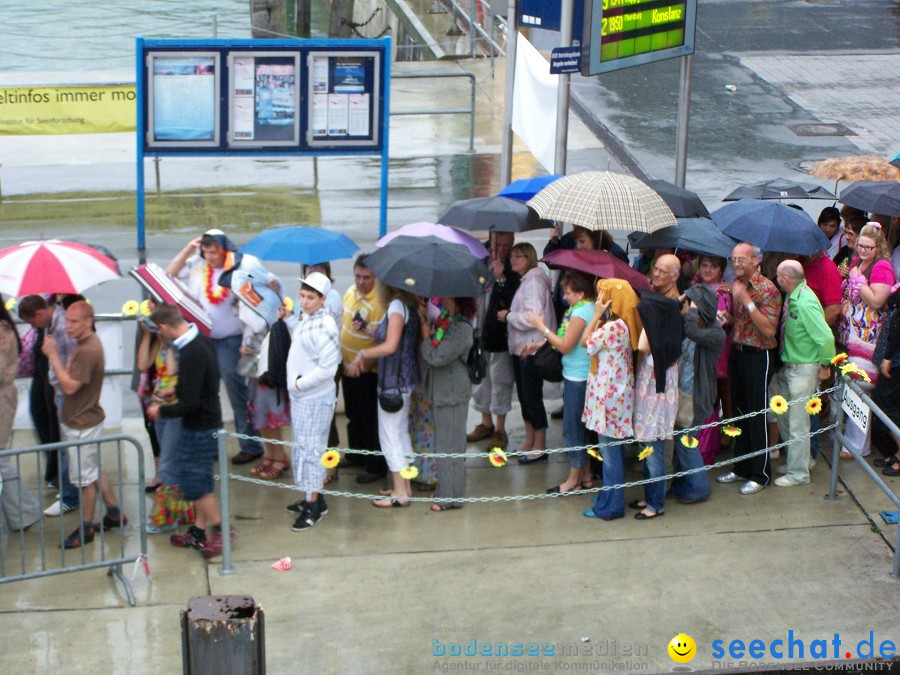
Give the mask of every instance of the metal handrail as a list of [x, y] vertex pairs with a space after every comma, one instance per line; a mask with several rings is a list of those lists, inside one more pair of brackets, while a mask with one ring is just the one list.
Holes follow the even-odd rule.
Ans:
[[[900, 511], [900, 498], [893, 491], [847, 440], [841, 430], [844, 414], [842, 405], [838, 405], [834, 435], [830, 487], [826, 499], [831, 500], [837, 499], [836, 493], [838, 476], [839, 454], [842, 447], [846, 448], [863, 470], [875, 483], [888, 498], [895, 507]], [[900, 437], [900, 429], [862, 389], [848, 375], [842, 376], [843, 386], [847, 387], [857, 395], [896, 437]], [[900, 523], [898, 523], [893, 555], [892, 568], [890, 575], [896, 579], [900, 579]], [[839, 403], [843, 397], [843, 388], [837, 392]]]
[[464, 77], [470, 80], [470, 105], [469, 109], [423, 110], [401, 111], [392, 110], [390, 114], [394, 116], [417, 115], [462, 114], [469, 114], [470, 118], [469, 133], [469, 153], [474, 153], [475, 111], [476, 89], [476, 79], [474, 74], [467, 71], [457, 73], [404, 74], [393, 74], [391, 79], [414, 79], [437, 78], [453, 78]]
[[[133, 436], [122, 434], [112, 434], [90, 439], [72, 440], [13, 449], [0, 450], [0, 458], [15, 457], [19, 483], [18, 502], [22, 501], [21, 474], [18, 457], [25, 454], [34, 454], [36, 458], [37, 474], [41, 475], [41, 453], [45, 451], [62, 450], [75, 447], [117, 442], [118, 496], [120, 507], [124, 507], [124, 500], [121, 445], [123, 440], [135, 447], [138, 475], [137, 488], [140, 492], [137, 502], [139, 511], [136, 525], [139, 529], [140, 550], [139, 555], [125, 555], [125, 539], [123, 534], [120, 544], [118, 557], [105, 558], [104, 531], [100, 528], [98, 545], [101, 560], [89, 563], [82, 546], [80, 564], [66, 565], [65, 549], [61, 549], [60, 567], [47, 568], [47, 529], [44, 523], [45, 515], [41, 513], [37, 532], [40, 537], [40, 569], [35, 572], [26, 572], [24, 552], [25, 534], [24, 529], [19, 530], [21, 558], [21, 574], [7, 575], [5, 568], [5, 557], [0, 557], [0, 584], [103, 567], [108, 567], [108, 575], [115, 575], [122, 585], [130, 605], [135, 606], [136, 602], [130, 583], [122, 572], [122, 565], [147, 559], [146, 505], [143, 492], [144, 480], [144, 457], [142, 445]], [[38, 501], [43, 502], [43, 484], [38, 482]], [[60, 542], [65, 534], [60, 528]], [[102, 458], [97, 469], [102, 471]], [[58, 522], [63, 528], [63, 518]], [[77, 459], [80, 464], [80, 453]]]
[[465, 19], [469, 27], [469, 31], [471, 38], [471, 44], [470, 55], [474, 57], [475, 38], [472, 29], [477, 33], [487, 42], [491, 50], [491, 57], [496, 50], [497, 56], [505, 56], [505, 50], [494, 40], [493, 36], [489, 33], [475, 20], [476, 4], [480, 4], [487, 15], [493, 17], [491, 10], [490, 3], [485, 0], [480, 0], [470, 1], [468, 15], [466, 12], [456, 0], [447, 0], [451, 6], [454, 16], [459, 16]]

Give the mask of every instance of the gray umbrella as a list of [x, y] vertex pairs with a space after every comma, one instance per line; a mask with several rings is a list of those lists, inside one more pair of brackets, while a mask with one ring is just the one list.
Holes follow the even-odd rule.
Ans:
[[872, 213], [891, 216], [900, 216], [900, 182], [892, 181], [858, 181], [845, 188], [840, 195], [840, 203]]
[[520, 232], [551, 227], [552, 223], [541, 219], [533, 210], [520, 201], [500, 196], [460, 200], [451, 205], [437, 220], [439, 224], [470, 230], [490, 230], [502, 232]]
[[627, 237], [635, 248], [643, 249], [667, 248], [680, 249], [692, 252], [726, 258], [730, 257], [732, 250], [738, 241], [722, 232], [711, 219], [703, 218], [679, 218], [677, 225], [658, 230], [650, 234], [634, 233], [642, 235], [632, 240], [632, 234]]
[[792, 181], [784, 179], [776, 179], [740, 186], [721, 201], [735, 201], [746, 198], [753, 199], [775, 200], [782, 199], [826, 199], [833, 200], [837, 197], [824, 187], [815, 184]]
[[475, 297], [481, 294], [486, 286], [493, 278], [484, 262], [477, 258], [463, 245], [446, 241], [433, 236], [418, 237], [398, 236], [367, 256], [366, 265], [382, 283], [425, 297]]
[[710, 212], [697, 194], [664, 180], [658, 179], [646, 180], [647, 185], [659, 194], [677, 218], [708, 218]]

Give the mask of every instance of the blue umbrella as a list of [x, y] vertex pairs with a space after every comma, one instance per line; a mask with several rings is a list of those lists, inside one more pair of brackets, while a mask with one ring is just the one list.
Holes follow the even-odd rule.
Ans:
[[728, 204], [713, 212], [710, 217], [724, 233], [740, 241], [748, 242], [757, 246], [764, 251], [790, 253], [801, 255], [811, 255], [828, 248], [830, 243], [821, 230], [808, 214], [777, 201], [767, 201], [752, 199], [743, 199]]
[[525, 202], [535, 196], [538, 192], [549, 184], [564, 176], [560, 174], [552, 174], [550, 175], [533, 177], [514, 181], [500, 191], [497, 195]]
[[264, 231], [243, 246], [239, 252], [253, 255], [263, 260], [290, 262], [311, 265], [343, 258], [350, 258], [360, 247], [345, 235], [320, 228], [289, 226]]
[[642, 249], [668, 248], [681, 249], [692, 252], [726, 258], [730, 257], [733, 248], [738, 242], [717, 228], [714, 222], [707, 218], [677, 218], [677, 225], [660, 229], [650, 234], [639, 232], [629, 234], [628, 239], [634, 247]]

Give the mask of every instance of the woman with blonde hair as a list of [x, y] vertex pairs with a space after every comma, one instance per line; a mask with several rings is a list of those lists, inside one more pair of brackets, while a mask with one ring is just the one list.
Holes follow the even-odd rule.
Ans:
[[[533, 245], [526, 243], [519, 243], [512, 247], [509, 257], [512, 270], [521, 277], [520, 285], [514, 296], [509, 310], [501, 310], [498, 314], [499, 320], [508, 322], [508, 342], [513, 361], [515, 381], [526, 432], [525, 440], [516, 450], [535, 452], [519, 456], [519, 464], [529, 464], [546, 459], [546, 442], [547, 416], [543, 400], [543, 381], [535, 366], [535, 345], [540, 346], [548, 335], [556, 330], [556, 316], [552, 302], [550, 278], [537, 265], [537, 255]], [[528, 311], [542, 318], [545, 325], [543, 332], [534, 327], [527, 318]]]
[[[873, 362], [875, 346], [888, 314], [885, 306], [894, 280], [894, 271], [888, 259], [889, 252], [880, 223], [870, 222], [860, 232], [847, 277], [842, 285], [841, 315], [838, 326], [838, 341], [845, 349], [850, 360], [867, 372], [873, 381], [878, 377], [878, 371]], [[870, 452], [865, 445], [866, 438], [855, 425], [848, 424], [846, 433], [849, 442], [854, 444], [864, 456]], [[841, 458], [851, 458], [850, 452], [842, 448]]]
[[[624, 481], [624, 440], [633, 435], [632, 419], [634, 410], [634, 356], [642, 330], [642, 325], [637, 311], [638, 297], [628, 282], [620, 279], [601, 279], [598, 283], [593, 317], [583, 333], [582, 343], [591, 359], [583, 418], [587, 427], [598, 433], [602, 463], [604, 487], [620, 484]], [[585, 517], [611, 520], [624, 517], [625, 508], [624, 493], [622, 489], [600, 491], [593, 507], [582, 512]]]

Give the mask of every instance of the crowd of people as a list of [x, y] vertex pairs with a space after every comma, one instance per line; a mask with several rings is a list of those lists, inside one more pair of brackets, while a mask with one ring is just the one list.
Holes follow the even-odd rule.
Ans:
[[[466, 482], [464, 457], [431, 457], [431, 453], [464, 453], [470, 444], [508, 450], [507, 423], [515, 390], [526, 432], [514, 455], [525, 466], [547, 460], [548, 413], [543, 395], [548, 369], [562, 370], [562, 435], [567, 449], [568, 473], [546, 492], [562, 494], [624, 483], [626, 446], [636, 443], [645, 478], [661, 478], [669, 470], [701, 469], [729, 444], [738, 461], [715, 481], [740, 484], [741, 495], [754, 495], [770, 484], [787, 488], [807, 484], [816, 461], [819, 414], [795, 403], [783, 414], [742, 416], [769, 408], [773, 394], [804, 402], [833, 377], [832, 362], [839, 351], [870, 376], [873, 398], [893, 420], [900, 420], [900, 314], [897, 310], [900, 263], [897, 220], [829, 206], [818, 219], [831, 247], [808, 257], [766, 253], [748, 242], [737, 243], [728, 259], [673, 250], [641, 250], [634, 266], [646, 274], [651, 290], [636, 289], [624, 279], [596, 278], [582, 271], [542, 269], [535, 248], [504, 232], [492, 232], [487, 244], [493, 280], [481, 298], [423, 298], [379, 282], [362, 253], [353, 262], [354, 282], [342, 296], [334, 288], [328, 263], [303, 268], [296, 314], [286, 302], [265, 328], [243, 322], [237, 294], [219, 279], [245, 262], [225, 233], [214, 229], [188, 243], [166, 270], [181, 279], [212, 319], [208, 337], [171, 305], [152, 303], [150, 315], [140, 319], [136, 353], [137, 387], [158, 468], [146, 488], [155, 498], [147, 528], [150, 533], [172, 531], [171, 544], [214, 556], [235, 530], [222, 523], [213, 485], [217, 430], [223, 425], [218, 386], [224, 381], [241, 449], [230, 461], [269, 481], [289, 471], [303, 498], [286, 506], [299, 533], [316, 526], [329, 510], [322, 492], [348, 464], [360, 467], [357, 483], [385, 482], [374, 508], [408, 508], [415, 489], [434, 492], [433, 512], [462, 508]], [[11, 316], [0, 303], [0, 447], [7, 447], [15, 406], [14, 376], [32, 377], [30, 409], [41, 442], [97, 438], [104, 418], [99, 402], [104, 351], [92, 328], [92, 309], [81, 297], [20, 299], [18, 316], [32, 327], [20, 338]], [[49, 453], [44, 480], [58, 484], [61, 497], [44, 512], [57, 517], [81, 504], [82, 522], [63, 544], [72, 548], [90, 543], [97, 529], [119, 527], [128, 522], [96, 461], [97, 445], [82, 445], [77, 455]], [[708, 472], [697, 471], [673, 480], [645, 483], [643, 497], [629, 503], [639, 521], [664, 516], [668, 497], [690, 505], [710, 498]], [[847, 425], [847, 440], [865, 457], [874, 446], [883, 456], [875, 462], [888, 477], [900, 475], [898, 440], [876, 419], [870, 440]], [[605, 233], [577, 227], [563, 236], [554, 228], [546, 248], [604, 249], [628, 262], [628, 255]], [[622, 488], [598, 492], [584, 517], [613, 521], [627, 512]], [[3, 491], [3, 513], [12, 529], [26, 527], [40, 516], [34, 497], [10, 502]], [[341, 446], [334, 418], [339, 387], [344, 396], [347, 452], [342, 458], [328, 449]], [[473, 385], [469, 354], [477, 341], [484, 353], [484, 375]], [[779, 438], [787, 443], [784, 463], [772, 467]], [[468, 406], [482, 414], [478, 425], [467, 433]], [[0, 464], [5, 482], [18, 478], [7, 459]], [[269, 274], [263, 283], [280, 294], [281, 281]], [[98, 494], [106, 505], [103, 518], [94, 523]], [[717, 421], [736, 417], [723, 436]]]

